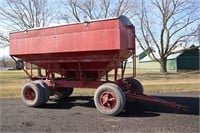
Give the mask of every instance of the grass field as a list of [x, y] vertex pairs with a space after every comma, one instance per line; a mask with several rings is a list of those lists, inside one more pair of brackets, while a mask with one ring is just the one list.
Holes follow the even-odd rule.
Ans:
[[[169, 92], [190, 91], [200, 91], [200, 73], [199, 71], [195, 71], [176, 73], [171, 73], [163, 75], [158, 72], [150, 71], [143, 71], [139, 70], [141, 71], [137, 71], [137, 79], [139, 79], [140, 80], [144, 87], [144, 92], [148, 94], [148, 93]], [[27, 77], [25, 73], [22, 71], [8, 70], [10, 71], [0, 71], [0, 98], [3, 98], [20, 97], [20, 92], [22, 87], [25, 82]], [[73, 94], [74, 95], [93, 95], [95, 91], [94, 89], [84, 89], [76, 88]], [[130, 76], [131, 72], [131, 70], [127, 70], [126, 76]]]

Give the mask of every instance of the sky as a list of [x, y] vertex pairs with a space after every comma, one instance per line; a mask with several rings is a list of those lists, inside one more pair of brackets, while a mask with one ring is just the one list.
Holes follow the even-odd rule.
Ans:
[[[5, 56], [8, 57], [9, 55], [9, 47], [2, 47], [4, 48], [0, 47], [0, 59]], [[0, 32], [9, 32], [7, 30], [0, 26]], [[0, 1], [1, 1], [2, 0], [0, 0]]]
[[[6, 56], [7, 58], [9, 55], [9, 47], [0, 47], [0, 60], [1, 58]], [[51, 0], [50, 3], [51, 4], [55, 5], [54, 6], [54, 7], [58, 7], [58, 2], [57, 4], [56, 0]], [[8, 32], [8, 30], [4, 28], [3, 30], [3, 28], [0, 24], [0, 32]], [[3, 0], [0, 0], [0, 4], [3, 4]], [[56, 23], [54, 22], [51, 24], [49, 25], [56, 25], [58, 24], [54, 24]], [[63, 23], [62, 21], [61, 23]]]
[[[4, 48], [0, 47], [0, 59], [3, 57], [9, 57], [9, 47], [2, 47]], [[1, 34], [3, 32], [7, 32], [9, 31], [0, 26], [0, 30]], [[0, 0], [0, 5], [2, 5], [4, 1], [5, 0]]]
[[3, 47], [5, 48], [0, 48], [0, 58], [4, 57], [8, 57], [9, 55], [9, 47]]
[[[4, 56], [9, 56], [9, 47], [3, 48], [0, 47], [0, 58], [2, 58]], [[50, 4], [53, 4], [55, 6], [53, 7], [58, 7], [58, 1], [56, 0], [50, 0]], [[141, 52], [141, 48], [140, 50], [139, 47], [135, 47], [137, 48], [137, 54]], [[5, 31], [7, 30], [5, 29], [3, 29], [0, 25], [0, 32]], [[0, 0], [0, 4], [3, 4], [3, 0]], [[136, 26], [136, 33], [137, 31], [137, 24]], [[54, 23], [53, 25], [55, 25]]]
[[[0, 46], [0, 59], [3, 57], [9, 57], [9, 47], [5, 47], [1, 48]], [[1, 26], [0, 28], [0, 32], [9, 32], [7, 30], [2, 28]], [[2, 0], [0, 0], [0, 1], [1, 1]]]

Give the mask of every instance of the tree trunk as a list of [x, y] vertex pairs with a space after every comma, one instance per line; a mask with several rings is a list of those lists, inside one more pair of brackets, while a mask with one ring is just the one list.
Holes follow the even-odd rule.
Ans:
[[164, 58], [160, 60], [160, 72], [163, 73], [167, 73], [167, 58]]

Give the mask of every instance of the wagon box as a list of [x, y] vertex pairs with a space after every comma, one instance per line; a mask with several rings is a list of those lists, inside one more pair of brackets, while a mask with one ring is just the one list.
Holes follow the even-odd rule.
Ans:
[[[29, 76], [29, 81], [22, 88], [22, 99], [25, 104], [32, 107], [37, 107], [47, 103], [51, 94], [60, 99], [68, 97], [72, 94], [75, 87], [88, 88], [97, 88], [94, 98], [95, 105], [100, 112], [107, 115], [117, 115], [123, 110], [127, 99], [130, 98], [159, 103], [175, 108], [185, 109], [186, 107], [144, 95], [142, 84], [136, 79], [135, 66], [135, 32], [134, 27], [128, 18], [124, 16], [120, 16], [120, 17], [108, 19], [89, 21], [81, 23], [77, 23], [40, 28], [26, 30], [24, 31], [10, 33], [10, 55], [16, 62], [16, 57], [24, 61], [21, 62], [31, 63], [31, 71], [24, 68], [25, 73]], [[124, 78], [124, 74], [126, 69], [126, 65], [127, 59], [132, 56], [133, 58], [133, 73], [132, 77]], [[32, 75], [32, 64], [39, 66], [45, 70], [45, 75], [41, 77]], [[108, 74], [112, 70], [114, 70], [114, 77], [112, 80]], [[119, 74], [118, 69], [121, 69], [121, 74]], [[54, 75], [56, 74], [60, 75], [59, 77]]]
[[119, 60], [117, 60], [117, 64], [123, 60], [125, 60], [133, 54], [135, 46], [134, 33], [134, 28], [132, 24], [128, 25], [121, 19], [114, 18], [112, 19], [88, 22], [88, 24], [80, 23], [58, 26], [45, 28], [35, 29], [20, 32], [10, 33], [10, 54], [23, 60], [27, 62], [30, 62], [39, 66], [46, 69], [50, 66], [52, 71], [60, 74], [67, 77], [67, 74], [74, 75], [76, 70], [77, 63], [80, 63], [81, 68], [82, 72], [86, 75], [87, 79], [100, 77], [104, 75], [103, 72], [112, 70], [114, 66], [111, 62], [115, 57], [119, 56]]
[[127, 25], [120, 19], [111, 19], [97, 21], [87, 22], [88, 24], [84, 26], [84, 23], [80, 23], [64, 25], [57, 26], [53, 27], [41, 28], [11, 33], [10, 36], [10, 45], [11, 43], [10, 54], [13, 55], [20, 55], [50, 53], [54, 53], [77, 52], [95, 51], [114, 50], [123, 50], [132, 49], [135, 45], [134, 34], [132, 25]]

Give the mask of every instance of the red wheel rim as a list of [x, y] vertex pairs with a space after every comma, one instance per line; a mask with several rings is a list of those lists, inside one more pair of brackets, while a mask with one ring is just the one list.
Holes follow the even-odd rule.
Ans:
[[34, 90], [31, 88], [27, 88], [24, 93], [24, 96], [26, 100], [31, 100], [31, 101], [35, 99], [36, 95]]
[[100, 103], [103, 108], [106, 109], [110, 110], [114, 108], [116, 104], [116, 96], [112, 93], [114, 92], [105, 91], [107, 92], [103, 92], [100, 96]]

